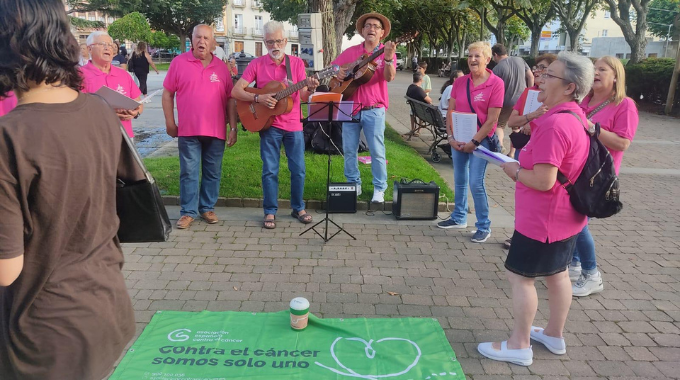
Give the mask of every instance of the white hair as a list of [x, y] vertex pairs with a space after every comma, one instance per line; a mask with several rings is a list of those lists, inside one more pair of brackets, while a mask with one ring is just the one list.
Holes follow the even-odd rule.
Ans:
[[206, 24], [197, 24], [192, 30], [192, 37], [193, 37], [198, 27], [205, 27], [209, 29], [211, 33], [212, 37], [212, 39], [215, 39], [214, 34], [212, 27]]
[[592, 61], [588, 57], [582, 56], [572, 52], [562, 51], [557, 56], [557, 61], [561, 62], [565, 65], [564, 74], [564, 79], [568, 82], [575, 83], [575, 90], [572, 96], [578, 103], [589, 93], [594, 81], [594, 70]]
[[264, 34], [273, 34], [279, 31], [283, 32], [284, 30], [284, 25], [280, 22], [271, 20], [265, 24], [264, 25]]
[[94, 31], [87, 37], [86, 42], [87, 46], [89, 46], [93, 44], [96, 37], [102, 36], [106, 36], [110, 37], [110, 36], [107, 32], [103, 31]]

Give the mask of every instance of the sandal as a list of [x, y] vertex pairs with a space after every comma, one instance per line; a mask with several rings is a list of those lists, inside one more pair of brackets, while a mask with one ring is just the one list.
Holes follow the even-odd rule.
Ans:
[[310, 215], [307, 211], [303, 214], [299, 214], [298, 212], [293, 210], [291, 214], [292, 217], [298, 219], [298, 221], [299, 221], [304, 224], [308, 224], [312, 222], [312, 215]]
[[276, 227], [275, 216], [274, 214], [274, 218], [270, 219], [265, 218], [263, 221], [263, 228], [268, 229], [275, 229]]

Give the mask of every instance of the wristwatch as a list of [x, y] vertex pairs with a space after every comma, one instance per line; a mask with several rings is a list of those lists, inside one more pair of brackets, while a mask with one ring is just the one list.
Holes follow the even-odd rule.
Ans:
[[481, 143], [478, 141], [474, 139], [471, 139], [471, 142], [476, 146], [480, 146]]
[[388, 59], [384, 59], [384, 62], [388, 63], [392, 63], [394, 61], [394, 57], [393, 59], [389, 59], [388, 61]]

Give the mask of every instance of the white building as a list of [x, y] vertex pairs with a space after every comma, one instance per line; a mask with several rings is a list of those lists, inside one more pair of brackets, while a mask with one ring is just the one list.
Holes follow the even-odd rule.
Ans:
[[[267, 52], [263, 40], [264, 36], [263, 25], [272, 19], [270, 14], [263, 10], [261, 1], [256, 0], [231, 0], [226, 7], [222, 17], [215, 20], [214, 26], [215, 36], [218, 42], [228, 54], [241, 51], [259, 57]], [[286, 48], [286, 53], [297, 56], [299, 52], [299, 43], [297, 27], [284, 21], [284, 34], [288, 41]]]

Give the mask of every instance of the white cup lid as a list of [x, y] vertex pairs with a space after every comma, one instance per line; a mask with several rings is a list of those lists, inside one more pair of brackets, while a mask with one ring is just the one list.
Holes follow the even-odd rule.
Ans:
[[290, 308], [296, 310], [304, 310], [309, 308], [310, 307], [310, 303], [309, 302], [306, 298], [302, 297], [297, 297], [293, 299], [292, 299], [290, 303]]

